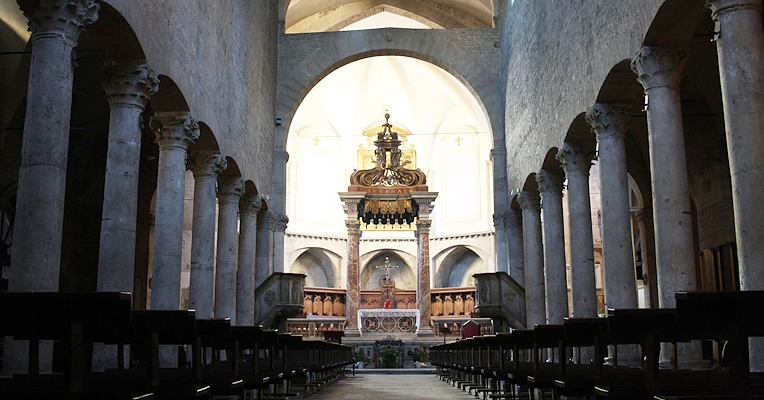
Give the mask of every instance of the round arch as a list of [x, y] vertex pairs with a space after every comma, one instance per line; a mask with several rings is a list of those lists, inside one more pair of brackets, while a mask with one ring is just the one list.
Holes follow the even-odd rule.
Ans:
[[437, 265], [437, 269], [435, 274], [433, 287], [437, 288], [474, 286], [474, 280], [472, 276], [477, 273], [488, 272], [488, 265], [479, 254], [468, 246], [462, 245], [456, 245], [441, 252], [434, 257]]
[[337, 267], [325, 249], [314, 247], [302, 249], [300, 256], [299, 254], [289, 268], [290, 273], [301, 273], [306, 275], [305, 285], [312, 287], [320, 287], [333, 288], [338, 287], [339, 280]]
[[416, 290], [416, 275], [412, 267], [411, 258], [416, 259], [415, 257], [407, 253], [390, 249], [382, 249], [364, 254], [361, 258], [359, 280], [361, 290], [379, 290], [381, 282], [385, 275], [384, 270], [375, 267], [384, 265], [386, 257], [389, 258], [390, 264], [399, 268], [390, 269], [390, 278], [396, 282], [396, 289], [407, 290]]

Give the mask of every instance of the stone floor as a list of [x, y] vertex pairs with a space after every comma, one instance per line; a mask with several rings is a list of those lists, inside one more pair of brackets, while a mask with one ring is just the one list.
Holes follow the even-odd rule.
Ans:
[[349, 373], [346, 377], [334, 383], [313, 395], [309, 397], [314, 400], [325, 399], [363, 399], [367, 400], [388, 399], [438, 399], [451, 400], [461, 399], [465, 400], [470, 399], [474, 400], [475, 397], [440, 380], [435, 375], [407, 374], [358, 374], [353, 376]]

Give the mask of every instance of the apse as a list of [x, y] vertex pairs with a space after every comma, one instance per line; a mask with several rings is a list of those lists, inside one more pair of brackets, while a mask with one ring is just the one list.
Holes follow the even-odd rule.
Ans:
[[290, 268], [290, 273], [301, 273], [306, 275], [305, 286], [314, 287], [321, 287], [332, 288], [337, 286], [337, 282], [335, 268], [331, 260], [321, 249], [311, 248], [301, 254]]
[[453, 287], [459, 287], [474, 286], [474, 281], [473, 275], [479, 273], [488, 272], [486, 264], [475, 252], [464, 246], [456, 246], [442, 260], [437, 267], [434, 287], [438, 288]]

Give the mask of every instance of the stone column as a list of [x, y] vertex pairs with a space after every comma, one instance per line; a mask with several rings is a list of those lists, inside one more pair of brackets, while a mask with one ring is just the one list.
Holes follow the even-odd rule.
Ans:
[[[55, 1], [51, 0], [20, 1], [20, 7], [29, 21], [32, 45], [20, 166], [18, 177], [17, 200], [8, 291], [14, 292], [58, 291], [59, 279], [67, 163], [74, 68], [72, 57], [79, 36], [84, 29], [98, 19], [99, 4], [92, 0]], [[23, 365], [14, 357], [4, 363], [4, 373]]]
[[285, 233], [289, 220], [288, 216], [281, 214], [277, 214], [275, 220], [275, 226], [273, 238], [273, 243], [274, 247], [273, 254], [273, 266], [274, 272], [285, 272], [285, 250], [284, 245]]
[[[730, 168], [735, 226], [741, 290], [764, 290], [764, 245], [764, 215], [761, 211], [761, 206], [764, 202], [764, 194], [761, 190], [761, 183], [764, 179], [764, 138], [761, 133], [764, 129], [764, 100], [761, 95], [761, 89], [764, 85], [764, 72], [761, 67], [764, 56], [764, 37], [761, 18], [762, 0], [708, 0], [705, 5], [712, 10], [712, 17], [717, 23], [721, 33], [716, 43], [719, 63], [727, 147]], [[752, 371], [764, 371], [764, 340], [757, 338], [750, 341], [750, 362]]]
[[638, 308], [631, 229], [628, 180], [626, 168], [626, 158], [624, 138], [631, 115], [629, 107], [622, 105], [596, 103], [586, 112], [586, 120], [591, 125], [599, 146], [598, 157], [601, 174], [602, 236], [603, 248], [605, 299], [606, 308]]
[[236, 285], [238, 250], [238, 224], [239, 204], [244, 191], [244, 184], [241, 177], [220, 176], [218, 180], [218, 224], [217, 255], [215, 275], [215, 297], [214, 312], [215, 318], [230, 318], [232, 323], [235, 324], [236, 310]]
[[216, 191], [216, 184], [218, 177], [227, 167], [226, 157], [218, 152], [210, 151], [202, 151], [192, 153], [190, 167], [194, 175], [194, 194], [191, 251], [189, 299], [189, 308], [196, 311], [195, 315], [199, 319], [209, 319], [213, 317], [214, 254], [215, 250], [215, 239]]
[[346, 301], [346, 314], [347, 318], [346, 329], [346, 335], [351, 336], [356, 336], [360, 335], [360, 328], [357, 321], [358, 315], [358, 307], [360, 300], [359, 269], [360, 267], [359, 242], [361, 236], [360, 225], [360, 221], [348, 219], [345, 222], [348, 232], [347, 249], [347, 278]]
[[[270, 210], [277, 214], [282, 214], [286, 212], [286, 176], [287, 170], [286, 165], [289, 159], [289, 153], [283, 149], [275, 148], [273, 155], [273, 170], [271, 200], [269, 204]], [[275, 127], [276, 137], [286, 137], [285, 129], [285, 125], [278, 125]]]
[[144, 62], [132, 62], [120, 63], [112, 62], [99, 70], [99, 77], [110, 105], [110, 121], [100, 240], [97, 285], [97, 291], [132, 291], [134, 278], [138, 187], [141, 139], [141, 129], [139, 123], [139, 118], [150, 98], [158, 89], [159, 81]]
[[547, 323], [554, 324], [562, 324], [569, 313], [566, 272], [565, 245], [562, 206], [562, 187], [564, 179], [563, 170], [542, 170], [535, 174], [542, 200], [543, 218], [543, 225], [544, 275], [545, 282]]
[[570, 238], [571, 292], [572, 306], [571, 317], [577, 317], [592, 318], [597, 317], [597, 302], [595, 280], [592, 225], [589, 183], [589, 171], [594, 154], [594, 149], [589, 146], [578, 143], [570, 143], [566, 142], [558, 153], [556, 158], [561, 162], [567, 178], [568, 208], [568, 225], [571, 233]]
[[431, 323], [432, 306], [430, 286], [430, 267], [429, 244], [429, 231], [432, 220], [424, 219], [420, 216], [416, 223], [417, 255], [417, 268], [418, 272], [417, 287], [417, 294], [416, 294], [418, 309], [420, 313], [420, 324], [417, 332], [419, 336], [433, 335]]
[[642, 245], [642, 267], [643, 275], [647, 275], [647, 284], [650, 298], [649, 299], [651, 308], [658, 308], [657, 272], [655, 262], [655, 241], [653, 223], [652, 208], [645, 207], [638, 211], [635, 216], [640, 234]]
[[[648, 102], [647, 116], [649, 144], [653, 211], [655, 218], [655, 249], [658, 281], [659, 307], [664, 308], [674, 308], [676, 291], [691, 291], [697, 289], [694, 245], [689, 188], [680, 91], [680, 86], [687, 57], [683, 50], [663, 48], [644, 47], [632, 62], [632, 69], [638, 76], [637, 80], [643, 85]], [[702, 360], [699, 342], [678, 345], [679, 360], [691, 361]], [[663, 350], [661, 357], [667, 361], [670, 353]]]
[[255, 288], [259, 287], [273, 272], [273, 237], [275, 226], [274, 213], [268, 210], [263, 213], [259, 217], [257, 223], [256, 254], [256, 265]]
[[519, 210], [510, 208], [506, 216], [505, 220], [507, 236], [509, 269], [509, 274], [519, 285], [524, 286], [525, 282], [523, 240], [522, 214]]
[[687, 55], [681, 50], [644, 47], [632, 63], [632, 68], [638, 76], [638, 80], [644, 87], [648, 100], [647, 120], [648, 124], [653, 208], [655, 219], [656, 258], [658, 275], [659, 304], [661, 308], [675, 308], [675, 292], [681, 290], [696, 290], [695, 259], [687, 167], [680, 93], [680, 86]]
[[150, 122], [151, 127], [154, 131], [159, 148], [158, 171], [152, 276], [150, 309], [155, 310], [178, 310], [180, 305], [180, 282], [183, 227], [183, 212], [185, 185], [186, 158], [188, 147], [199, 138], [199, 127], [197, 121], [186, 112], [157, 112]]
[[525, 276], [525, 281], [527, 328], [532, 329], [535, 324], [546, 324], [546, 318], [544, 270], [544, 255], [543, 251], [540, 212], [540, 201], [539, 192], [535, 191], [522, 191], [518, 196], [518, 202], [522, 210], [523, 240]]
[[243, 196], [239, 204], [239, 215], [240, 221], [238, 265], [236, 283], [236, 315], [235, 324], [241, 326], [254, 326], [255, 277], [256, 251], [257, 217], [261, 207], [261, 197], [256, 194], [248, 194]]
[[507, 212], [499, 214], [494, 214], [493, 219], [495, 230], [496, 261], [496, 270], [509, 273], [508, 246], [506, 228], [506, 224]]

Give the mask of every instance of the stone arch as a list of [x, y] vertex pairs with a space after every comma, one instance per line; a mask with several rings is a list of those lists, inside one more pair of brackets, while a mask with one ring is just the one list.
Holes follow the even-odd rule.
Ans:
[[474, 286], [474, 280], [471, 276], [476, 273], [488, 272], [488, 268], [487, 264], [481, 256], [469, 246], [461, 245], [456, 245], [445, 250], [437, 254], [433, 259], [437, 267], [434, 279], [434, 288]]
[[189, 111], [189, 106], [184, 95], [176, 83], [169, 77], [165, 75], [159, 75], [160, 85], [159, 90], [152, 98], [150, 102], [154, 111], [156, 112], [163, 111]]
[[[382, 29], [372, 31], [340, 32], [332, 34], [331, 38], [320, 35], [314, 36], [316, 43], [308, 49], [297, 49], [304, 53], [295, 58], [302, 60], [279, 70], [279, 84], [276, 108], [276, 115], [283, 120], [283, 129], [276, 129], [275, 148], [285, 148], [291, 122], [298, 107], [313, 87], [331, 72], [354, 61], [376, 56], [403, 56], [416, 58], [440, 67], [461, 82], [476, 99], [490, 125], [494, 142], [503, 134], [503, 100], [499, 89], [501, 85], [498, 76], [493, 76], [465, 50], [457, 47], [444, 36], [432, 35], [432, 32], [422, 31], [410, 36], [401, 30]], [[393, 36], [402, 38], [396, 40]]]
[[299, 249], [299, 254], [289, 268], [289, 273], [301, 273], [306, 275], [305, 285], [313, 287], [327, 287], [332, 288], [339, 287], [339, 277], [337, 265], [331, 258], [329, 253], [333, 254], [338, 259], [340, 257], [325, 249], [314, 247]]
[[396, 289], [416, 290], [416, 273], [414, 267], [416, 264], [416, 257], [408, 253], [399, 250], [387, 249], [380, 249], [363, 254], [360, 258], [360, 266], [359, 283], [362, 290], [379, 290], [381, 281], [385, 275], [383, 270], [375, 267], [384, 264], [385, 257], [389, 257], [391, 265], [397, 265], [400, 267], [390, 271], [391, 279], [396, 281]]

